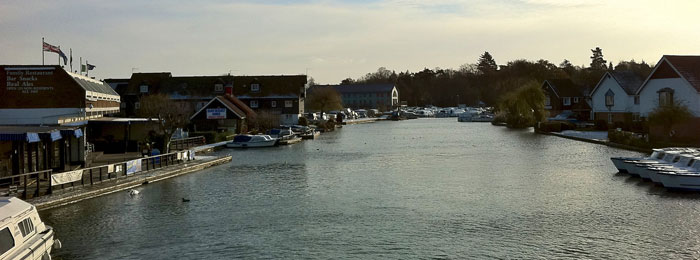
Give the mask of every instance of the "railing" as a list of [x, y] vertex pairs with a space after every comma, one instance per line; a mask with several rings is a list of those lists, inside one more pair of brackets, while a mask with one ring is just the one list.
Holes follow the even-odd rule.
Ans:
[[196, 137], [184, 138], [180, 139], [176, 139], [170, 140], [170, 149], [173, 150], [182, 150], [191, 148], [197, 146], [205, 145], [206, 143], [204, 136], [198, 136]]
[[[54, 172], [51, 170], [47, 170], [15, 175], [6, 177], [0, 177], [0, 196], [16, 196], [24, 199], [37, 197], [68, 189], [77, 186], [90, 186], [119, 179], [129, 178], [141, 175], [142, 173], [181, 163], [190, 160], [189, 151], [180, 151], [171, 153], [147, 157], [140, 158], [128, 161], [65, 172]], [[54, 177], [58, 177], [59, 174], [71, 176], [59, 184], [54, 183]]]

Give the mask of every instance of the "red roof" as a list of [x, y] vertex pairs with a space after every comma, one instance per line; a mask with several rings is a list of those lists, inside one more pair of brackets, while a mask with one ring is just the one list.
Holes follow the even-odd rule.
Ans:
[[235, 107], [239, 109], [243, 112], [245, 113], [246, 117], [250, 117], [255, 118], [256, 114], [253, 110], [244, 103], [234, 96], [230, 95], [222, 95], [224, 96], [219, 96], [219, 98], [222, 98], [227, 101], [232, 103]]

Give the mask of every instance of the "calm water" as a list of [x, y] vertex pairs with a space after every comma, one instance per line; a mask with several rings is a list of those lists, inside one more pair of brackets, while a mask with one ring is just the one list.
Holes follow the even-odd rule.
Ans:
[[[233, 162], [200, 172], [140, 187], [140, 194], [134, 198], [122, 192], [43, 212], [42, 218], [55, 228], [64, 247], [53, 255], [60, 259], [156, 259], [309, 258], [323, 259], [414, 258], [458, 259], [469, 258], [628, 258], [700, 258], [700, 195], [674, 193], [616, 172], [608, 157], [639, 154], [607, 147], [478, 123], [457, 123], [455, 118], [445, 119], [426, 119], [347, 126], [339, 131], [323, 135], [318, 139], [291, 146], [256, 150], [223, 150], [218, 153], [234, 155]], [[192, 200], [183, 204], [182, 197]]]

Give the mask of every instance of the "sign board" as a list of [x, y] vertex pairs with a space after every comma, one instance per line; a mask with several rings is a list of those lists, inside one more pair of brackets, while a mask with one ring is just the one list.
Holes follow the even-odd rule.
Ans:
[[207, 115], [207, 119], [226, 119], [226, 109], [224, 108], [210, 108], [206, 110]]

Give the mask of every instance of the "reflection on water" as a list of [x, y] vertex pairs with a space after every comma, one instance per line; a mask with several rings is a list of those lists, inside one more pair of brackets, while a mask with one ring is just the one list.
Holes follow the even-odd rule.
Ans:
[[266, 149], [224, 150], [217, 153], [233, 155], [233, 163], [141, 187], [138, 196], [132, 197], [122, 192], [43, 212], [42, 217], [55, 228], [64, 246], [54, 254], [58, 259], [269, 258], [431, 258], [444, 259], [481, 258], [699, 258], [700, 196], [693, 193], [671, 193], [662, 188], [616, 172], [608, 158], [612, 156], [635, 156], [639, 154], [598, 145], [533, 134], [531, 130], [514, 130], [477, 123], [461, 123], [449, 119], [424, 119], [348, 126], [336, 132], [323, 135], [318, 139], [291, 146]]

